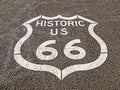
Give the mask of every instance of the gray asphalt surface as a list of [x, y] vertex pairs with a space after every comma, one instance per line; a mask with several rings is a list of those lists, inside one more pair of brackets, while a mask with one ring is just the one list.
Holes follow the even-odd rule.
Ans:
[[[120, 1], [118, 0], [0, 0], [0, 90], [120, 90]], [[50, 73], [46, 72], [37, 72], [26, 69], [17, 64], [13, 57], [13, 53], [15, 45], [20, 38], [25, 35], [26, 32], [25, 27], [22, 26], [23, 23], [37, 16], [41, 15], [50, 16], [55, 16], [59, 14], [65, 16], [81, 15], [82, 16], [98, 22], [98, 24], [95, 28], [95, 33], [99, 36], [104, 40], [107, 45], [108, 49], [108, 57], [105, 63], [99, 67], [95, 69], [87, 71], [77, 72], [71, 74], [67, 76], [64, 80], [60, 80], [54, 75]], [[87, 26], [77, 34], [76, 28], [69, 28], [69, 34], [66, 36], [57, 35], [59, 36], [51, 36], [48, 31], [38, 30], [41, 28], [36, 28], [31, 37], [26, 41], [22, 47], [22, 55], [28, 60], [35, 63], [45, 64], [49, 64], [57, 67], [61, 69], [74, 64], [90, 62], [95, 59], [96, 59], [99, 54], [100, 48], [97, 42], [91, 37], [87, 31]], [[54, 47], [58, 50], [60, 54], [55, 60], [51, 61], [40, 61], [35, 55], [35, 51], [39, 44], [49, 39], [55, 39], [59, 42]], [[79, 61], [70, 60], [63, 55], [62, 49], [67, 42], [78, 37], [80, 37], [82, 42], [84, 42], [79, 45], [87, 51], [87, 57]], [[80, 32], [80, 36], [79, 35]]]

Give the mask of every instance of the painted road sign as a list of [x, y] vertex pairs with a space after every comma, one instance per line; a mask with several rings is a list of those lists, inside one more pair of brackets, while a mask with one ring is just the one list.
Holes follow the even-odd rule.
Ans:
[[[68, 75], [74, 72], [79, 71], [90, 70], [98, 67], [104, 63], [107, 57], [107, 47], [104, 41], [94, 32], [94, 28], [98, 23], [89, 19], [85, 18], [81, 16], [77, 15], [70, 17], [65, 17], [60, 15], [53, 17], [49, 17], [41, 15], [39, 16], [34, 18], [28, 21], [23, 24], [27, 29], [27, 33], [19, 40], [15, 46], [14, 51], [14, 57], [17, 63], [23, 67], [27, 69], [38, 71], [46, 71], [51, 73], [55, 75], [60, 79], [63, 79]], [[100, 47], [101, 48], [99, 57], [94, 61], [89, 63], [81, 64], [77, 64], [69, 66], [61, 70], [58, 68], [54, 66], [41, 64], [35, 64], [30, 62], [25, 59], [24, 58], [21, 54], [21, 47], [24, 42], [30, 37], [33, 31], [34, 30], [30, 24], [31, 23], [41, 18], [47, 20], [53, 20], [53, 21], [57, 19], [68, 20], [70, 20], [81, 19], [81, 20], [89, 22], [91, 24], [88, 27], [88, 31], [91, 36], [99, 43]], [[40, 60], [50, 60], [55, 59], [58, 55], [58, 51], [56, 49], [49, 47], [47, 47], [47, 45], [52, 44], [56, 44], [56, 40], [49, 40], [43, 43], [37, 48], [36, 55]], [[72, 46], [76, 43], [81, 43], [80, 39], [75, 39], [66, 44], [66, 45], [64, 49], [64, 53], [68, 58], [73, 59], [81, 59], [85, 57], [86, 53], [84, 49], [76, 46]], [[81, 52], [78, 54], [71, 54], [71, 50], [72, 51], [75, 50]], [[43, 51], [44, 52], [47, 51], [51, 52], [51, 55], [43, 55]], [[75, 25], [68, 23], [68, 26], [72, 25], [75, 26]], [[64, 26], [64, 25], [63, 25], [59, 23], [60, 25], [60, 26]], [[58, 26], [58, 24], [54, 24]], [[65, 24], [66, 27], [67, 24]], [[61, 22], [60, 20], [59, 22]], [[65, 20], [64, 22], [66, 22]], [[41, 24], [40, 22], [39, 24]], [[37, 24], [36, 26], [38, 26]], [[43, 26], [42, 24], [41, 26]], [[37, 23], [38, 25], [38, 22]]]

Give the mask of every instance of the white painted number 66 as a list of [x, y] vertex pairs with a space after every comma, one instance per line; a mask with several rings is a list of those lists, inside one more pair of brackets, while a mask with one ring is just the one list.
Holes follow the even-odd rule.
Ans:
[[[44, 60], [51, 60], [55, 59], [58, 55], [58, 53], [56, 49], [51, 47], [46, 46], [48, 45], [57, 43], [56, 42], [56, 40], [49, 40], [43, 43], [38, 47], [36, 51], [36, 55], [39, 59]], [[75, 39], [67, 43], [64, 49], [64, 53], [68, 58], [73, 59], [81, 59], [85, 57], [86, 53], [84, 49], [80, 47], [76, 46], [72, 46], [77, 43], [81, 43], [80, 39]], [[80, 53], [76, 54], [72, 54], [71, 52], [73, 51], [77, 51]], [[43, 52], [50, 52], [50, 55], [44, 55]]]

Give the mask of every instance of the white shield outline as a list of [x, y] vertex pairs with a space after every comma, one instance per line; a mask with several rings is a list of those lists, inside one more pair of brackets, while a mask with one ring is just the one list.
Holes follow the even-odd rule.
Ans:
[[[14, 51], [14, 58], [17, 63], [23, 67], [30, 70], [39, 71], [44, 71], [49, 72], [53, 74], [59, 78], [61, 80], [62, 80], [67, 76], [72, 73], [77, 71], [81, 71], [90, 70], [96, 68], [100, 66], [106, 61], [108, 54], [107, 47], [104, 41], [95, 33], [93, 29], [94, 29], [94, 28], [98, 23], [89, 19], [86, 18], [79, 15], [77, 15], [70, 17], [66, 17], [59, 15], [52, 17], [48, 17], [41, 15], [39, 16], [34, 18], [28, 21], [23, 24], [27, 29], [27, 33], [19, 40], [15, 46]], [[21, 47], [26, 40], [32, 35], [33, 30], [31, 25], [29, 24], [39, 19], [42, 18], [48, 20], [60, 19], [69, 20], [73, 20], [77, 18], [78, 18], [85, 21], [89, 22], [90, 24], [88, 28], [88, 31], [91, 36], [98, 42], [101, 49], [101, 51], [99, 57], [95, 60], [89, 63], [82, 64], [78, 64], [67, 67], [62, 70], [61, 70], [56, 67], [50, 65], [46, 65], [36, 64], [30, 62], [23, 58], [21, 54]]]

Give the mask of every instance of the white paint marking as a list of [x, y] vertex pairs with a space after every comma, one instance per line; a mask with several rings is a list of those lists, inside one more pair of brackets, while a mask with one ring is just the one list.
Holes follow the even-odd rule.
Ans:
[[77, 15], [79, 19], [81, 19], [87, 22], [94, 24], [98, 23], [97, 22], [89, 19], [81, 16], [79, 15]]
[[[76, 60], [79, 60], [85, 57], [86, 56], [86, 52], [83, 48], [76, 46], [74, 46], [74, 44], [79, 43], [81, 43], [81, 40], [79, 39], [75, 39], [71, 41], [69, 41], [69, 44], [68, 42], [64, 49], [64, 53], [68, 58]], [[72, 54], [71, 51], [75, 51], [74, 50], [79, 52], [79, 54]]]
[[107, 51], [107, 47], [105, 43], [100, 37], [96, 35], [93, 29], [94, 29], [94, 28], [97, 24], [96, 22], [86, 18], [82, 17], [78, 15], [78, 18], [88, 22], [91, 23], [88, 28], [88, 30], [90, 34], [99, 44], [101, 49], [101, 53], [98, 58], [94, 61], [89, 63], [84, 64], [80, 64], [74, 65], [67, 67], [61, 71], [61, 70], [53, 66], [47, 65], [36, 64], [29, 62], [21, 56], [21, 47], [22, 45], [25, 41], [26, 40], [31, 36], [33, 30], [31, 25], [29, 24], [33, 22], [34, 22], [34, 21], [39, 19], [42, 18], [51, 20], [59, 18], [68, 20], [72, 20], [76, 18], [76, 15], [72, 17], [64, 17], [60, 15], [54, 17], [50, 18], [52, 17], [39, 16], [32, 19], [28, 21], [23, 24], [27, 29], [27, 31], [26, 35], [21, 38], [17, 43], [15, 46], [14, 51], [14, 57], [17, 63], [23, 67], [27, 69], [33, 70], [36, 71], [44, 71], [49, 72], [55, 75], [60, 79], [62, 80], [68, 75], [72, 73], [77, 71], [81, 71], [90, 70], [98, 67], [102, 65], [106, 60], [108, 54]]
[[24, 23], [28, 23], [29, 24], [41, 18], [43, 16], [39, 15], [41, 16], [38, 16]]
[[59, 15], [53, 17], [49, 17], [42, 15], [42, 18], [48, 20], [61, 19], [68, 20], [72, 20], [77, 18], [77, 15], [70, 17], [66, 17]]
[[101, 53], [98, 58], [94, 61], [89, 63], [83, 64], [79, 64], [70, 66], [62, 70], [62, 79], [63, 79], [68, 75], [72, 73], [77, 71], [81, 71], [90, 70], [96, 68], [100, 66], [106, 61], [108, 54], [107, 55], [107, 47], [104, 41], [98, 37], [95, 33], [93, 29], [94, 29], [95, 25], [97, 25], [97, 23], [95, 24], [90, 24], [88, 28], [88, 30], [91, 36], [100, 44], [101, 52], [106, 52], [106, 53]]
[[70, 66], [62, 70], [62, 80], [68, 75], [75, 72], [80, 71], [84, 71], [93, 69], [98, 67], [103, 64], [106, 60], [107, 56], [107, 53], [103, 54], [99, 54], [101, 55], [98, 57], [99, 58], [94, 61], [89, 63], [83, 64], [79, 64]]
[[27, 39], [31, 36], [33, 30], [32, 29], [31, 25], [26, 23], [22, 24], [26, 27], [27, 27], [27, 31], [26, 35], [21, 38], [17, 43], [15, 46], [14, 50], [14, 54], [21, 54], [21, 47], [22, 45], [25, 41]]
[[50, 65], [46, 65], [36, 64], [29, 62], [20, 55], [14, 55], [14, 57], [17, 63], [23, 67], [30, 70], [39, 71], [44, 71], [49, 72], [53, 74], [59, 78], [60, 80], [61, 78], [61, 70], [59, 70], [59, 69], [55, 67]]
[[[56, 43], [56, 40], [49, 40], [43, 43], [37, 48], [36, 52], [36, 56], [41, 60], [52, 60], [56, 58], [58, 54], [57, 50], [51, 47], [47, 47], [47, 45], [54, 44]], [[43, 55], [43, 51], [44, 53], [46, 51], [51, 52], [51, 54], [49, 55]]]

